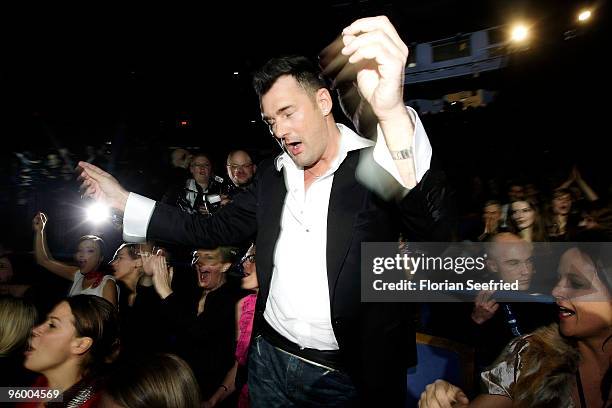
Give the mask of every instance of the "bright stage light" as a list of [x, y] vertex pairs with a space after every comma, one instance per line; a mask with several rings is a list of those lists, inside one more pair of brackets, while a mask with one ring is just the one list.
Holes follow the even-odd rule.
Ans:
[[578, 16], [578, 20], [581, 22], [585, 22], [591, 18], [592, 14], [591, 10], [584, 10], [580, 12]]
[[516, 24], [512, 29], [511, 33], [511, 37], [512, 41], [517, 42], [522, 42], [526, 40], [529, 34], [529, 30], [525, 25], [521, 24]]
[[99, 203], [94, 203], [86, 209], [87, 220], [95, 224], [99, 224], [109, 220], [111, 215], [109, 207], [103, 204]]

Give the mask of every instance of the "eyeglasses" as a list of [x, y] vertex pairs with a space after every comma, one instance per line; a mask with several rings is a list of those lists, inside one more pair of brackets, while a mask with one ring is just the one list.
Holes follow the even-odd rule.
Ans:
[[252, 167], [254, 165], [251, 163], [247, 163], [249, 164], [244, 164], [240, 165], [236, 164], [227, 164], [226, 166], [232, 170], [244, 169], [248, 169]]
[[256, 255], [254, 254], [249, 254], [251, 255], [247, 255], [242, 258], [240, 263], [241, 265], [248, 261], [251, 263], [255, 263], [256, 259]]

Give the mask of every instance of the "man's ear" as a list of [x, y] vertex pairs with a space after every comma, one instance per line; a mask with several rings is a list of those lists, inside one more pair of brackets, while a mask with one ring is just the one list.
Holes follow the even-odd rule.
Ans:
[[73, 354], [82, 355], [89, 351], [93, 344], [93, 339], [90, 337], [78, 337], [73, 341], [72, 345], [71, 350]]
[[326, 116], [332, 112], [333, 100], [330, 93], [328, 89], [324, 88], [320, 88], [316, 93], [316, 101], [318, 105], [324, 116]]
[[497, 262], [491, 259], [488, 259], [484, 262], [486, 262], [487, 267], [490, 271], [494, 273], [498, 273], [499, 269], [498, 268]]

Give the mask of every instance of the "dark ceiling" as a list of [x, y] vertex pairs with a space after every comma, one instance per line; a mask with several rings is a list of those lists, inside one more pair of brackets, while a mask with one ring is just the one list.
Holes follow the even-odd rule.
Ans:
[[[5, 37], [0, 78], [7, 107], [3, 111], [3, 132], [9, 136], [8, 144], [17, 150], [50, 132], [62, 142], [69, 143], [81, 138], [102, 139], [119, 124], [138, 123], [138, 132], [166, 139], [167, 144], [189, 144], [209, 133], [229, 135], [259, 131], [257, 104], [249, 85], [249, 73], [268, 58], [281, 53], [302, 53], [313, 56], [339, 33], [344, 26], [359, 16], [386, 14], [394, 21], [406, 42], [428, 41], [505, 23], [517, 17], [528, 17], [547, 27], [565, 27], [579, 6], [579, 2], [570, 0], [520, 1], [491, 0], [487, 1], [415, 0], [392, 1], [311, 0], [276, 2], [201, 2], [189, 5], [172, 4], [139, 6], [127, 5], [82, 9], [59, 9], [56, 2], [51, 9], [22, 10], [5, 14], [11, 24]], [[177, 136], [176, 120], [189, 120], [190, 129]]]

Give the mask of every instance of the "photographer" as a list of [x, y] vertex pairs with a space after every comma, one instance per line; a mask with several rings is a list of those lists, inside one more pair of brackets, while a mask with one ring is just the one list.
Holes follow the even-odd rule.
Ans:
[[220, 195], [222, 191], [223, 179], [212, 174], [212, 165], [210, 160], [205, 154], [196, 154], [190, 163], [189, 168], [192, 178], [187, 179], [182, 186], [174, 186], [162, 197], [162, 202], [178, 207], [183, 211], [190, 214], [199, 214], [208, 216], [221, 207], [221, 199]]

